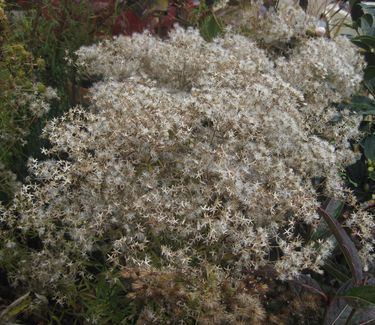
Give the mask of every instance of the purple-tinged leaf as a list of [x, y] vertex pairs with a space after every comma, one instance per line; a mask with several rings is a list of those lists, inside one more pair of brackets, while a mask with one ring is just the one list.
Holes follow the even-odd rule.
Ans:
[[319, 295], [323, 298], [326, 303], [328, 300], [328, 298], [317, 281], [310, 277], [310, 276], [302, 274], [302, 275], [298, 277], [299, 278], [295, 280], [291, 280], [290, 283], [292, 285], [297, 286], [303, 289]]
[[357, 250], [354, 244], [348, 235], [338, 221], [331, 217], [326, 211], [321, 208], [318, 208], [318, 213], [324, 218], [337, 241], [341, 250], [342, 251], [351, 271], [353, 277], [354, 277], [356, 284], [360, 284], [363, 278], [362, 267], [359, 255]]
[[[344, 207], [344, 203], [341, 201], [334, 199], [328, 199], [324, 202], [323, 206], [324, 210], [331, 216], [335, 219], [336, 219], [340, 216], [342, 212]], [[313, 240], [325, 238], [329, 237], [331, 234], [331, 232], [327, 224], [324, 220], [321, 220], [317, 228], [313, 234], [312, 237]]]
[[[365, 325], [375, 324], [375, 308], [372, 306], [364, 308], [359, 307], [358, 305], [354, 306], [348, 299], [344, 297], [344, 294], [350, 290], [355, 288], [355, 284], [353, 280], [350, 280], [343, 284], [338, 290], [335, 297], [331, 301], [326, 311], [325, 318], [323, 324], [326, 325]], [[372, 277], [369, 282], [369, 283], [373, 284], [375, 280]], [[347, 319], [350, 318], [350, 321]]]

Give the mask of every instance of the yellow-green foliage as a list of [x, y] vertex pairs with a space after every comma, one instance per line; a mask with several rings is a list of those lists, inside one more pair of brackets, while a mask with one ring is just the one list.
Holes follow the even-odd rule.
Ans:
[[40, 58], [35, 59], [22, 43], [12, 41], [10, 35], [9, 21], [4, 10], [4, 2], [0, 2], [0, 117], [0, 200], [8, 198], [11, 194], [16, 186], [14, 173], [23, 157], [23, 150], [31, 125], [49, 109], [48, 105], [45, 101], [46, 97], [54, 97], [53, 92], [37, 81], [37, 73], [44, 69], [44, 60]]

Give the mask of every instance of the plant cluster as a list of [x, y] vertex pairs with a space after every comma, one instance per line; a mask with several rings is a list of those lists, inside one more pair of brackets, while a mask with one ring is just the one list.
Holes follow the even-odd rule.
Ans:
[[361, 15], [353, 22], [353, 26], [359, 35], [352, 38], [352, 42], [359, 47], [366, 61], [366, 66], [364, 70], [364, 84], [366, 91], [357, 96], [354, 96], [349, 103], [342, 105], [363, 116], [363, 120], [361, 124], [361, 129], [364, 135], [361, 145], [362, 159], [348, 169], [348, 176], [358, 198], [369, 208], [373, 208], [375, 200], [375, 176], [373, 166], [373, 161], [375, 158], [375, 134], [373, 120], [373, 116], [375, 113], [375, 104], [374, 100], [375, 90], [375, 65], [374, 46], [375, 36], [374, 27], [375, 11], [373, 7], [363, 4], [359, 4], [357, 9], [361, 9]]
[[[91, 89], [91, 104], [89, 112], [77, 106], [61, 118], [50, 121], [44, 133], [52, 145], [42, 150], [49, 158], [43, 161], [31, 159], [29, 165], [34, 181], [24, 186], [2, 218], [8, 227], [2, 231], [3, 253], [16, 256], [31, 236], [39, 243], [18, 259], [17, 268], [8, 273], [14, 284], [26, 284], [37, 292], [54, 295], [63, 304], [71, 299], [65, 288], [79, 279], [91, 279], [93, 275], [89, 266], [95, 256], [100, 255], [106, 268], [113, 272], [126, 268], [125, 278], [132, 279], [132, 292], [128, 297], [142, 302], [144, 322], [164, 323], [166, 314], [173, 321], [199, 320], [205, 314], [213, 324], [226, 320], [236, 324], [258, 322], [264, 318], [256, 290], [237, 288], [248, 272], [272, 264], [280, 279], [296, 278], [305, 270], [319, 272], [335, 245], [330, 238], [314, 240], [311, 235], [318, 228], [320, 218], [316, 211], [321, 195], [344, 199], [346, 194], [338, 171], [356, 159], [347, 139], [357, 136], [358, 116], [336, 111], [332, 103], [346, 99], [357, 90], [362, 74], [362, 62], [347, 39], [332, 40], [308, 38], [298, 32], [299, 41], [286, 58], [281, 54], [270, 57], [252, 39], [230, 32], [208, 44], [196, 30], [176, 28], [164, 42], [146, 32], [105, 42], [78, 50], [78, 64], [85, 73], [103, 79]], [[363, 247], [362, 257], [364, 264], [372, 261], [372, 244]], [[225, 305], [228, 286], [237, 293], [231, 307]], [[373, 224], [364, 228], [358, 227], [359, 235], [373, 231]], [[247, 319], [249, 305], [255, 310], [251, 319]], [[353, 227], [363, 219], [351, 217]], [[192, 279], [190, 288], [182, 275]], [[203, 297], [212, 297], [211, 303]], [[155, 304], [159, 298], [163, 305]]]
[[267, 6], [261, 1], [255, 1], [250, 3], [247, 1], [242, 1], [240, 6], [235, 10], [228, 10], [224, 5], [224, 9], [218, 10], [218, 13], [222, 18], [225, 24], [229, 24], [240, 33], [247, 35], [256, 40], [263, 46], [267, 47], [272, 46], [281, 47], [285, 44], [305, 36], [307, 30], [315, 25], [316, 19], [306, 14], [300, 6], [296, 5], [294, 0], [287, 0], [285, 1], [279, 1], [277, 6]]
[[24, 146], [33, 123], [47, 113], [50, 108], [49, 102], [56, 97], [54, 90], [40, 82], [37, 75], [45, 68], [45, 61], [41, 58], [35, 58], [25, 47], [23, 43], [12, 41], [10, 36], [8, 19], [4, 11], [4, 3], [0, 2], [0, 74], [1, 78], [0, 83], [0, 128], [1, 132], [0, 141], [0, 200], [7, 200], [15, 190], [16, 186], [16, 175], [13, 173], [18, 171], [23, 159]]
[[[171, 22], [184, 17], [177, 14], [179, 1], [173, 1], [142, 16], [136, 11], [147, 7], [127, 9], [112, 21], [124, 19], [123, 32], [127, 35], [76, 49], [98, 37], [98, 21], [107, 24], [115, 3], [108, 1], [78, 2], [90, 9], [77, 16], [68, 1], [36, 2], [24, 21], [39, 41], [27, 43], [37, 53], [42, 53], [54, 83], [76, 81], [76, 71], [64, 63], [65, 50], [74, 55], [81, 76], [98, 81], [90, 88], [89, 107], [76, 106], [58, 118], [51, 119], [42, 133], [48, 144], [42, 150], [44, 159], [29, 158], [30, 176], [7, 207], [0, 207], [0, 268], [17, 292], [30, 290], [0, 312], [0, 323], [22, 312], [34, 319], [67, 323], [130, 324], [269, 324], [304, 320], [304, 310], [321, 311], [321, 297], [328, 303], [327, 294], [305, 272], [319, 276], [333, 264], [327, 259], [340, 247], [354, 280], [345, 279], [339, 295], [370, 299], [357, 286], [372, 283], [362, 271], [371, 270], [374, 260], [374, 223], [370, 212], [361, 209], [342, 177], [345, 166], [354, 163], [361, 155], [353, 151], [351, 143], [359, 139], [361, 116], [336, 104], [350, 99], [360, 88], [364, 63], [351, 42], [345, 38], [328, 39], [306, 36], [314, 21], [292, 1], [242, 2], [229, 15], [226, 3], [200, 4], [191, 22], [201, 30], [175, 26], [166, 39], [154, 37], [158, 28], [144, 29], [151, 26], [171, 28]], [[325, 319], [368, 320], [351, 307], [335, 308], [333, 303], [343, 304], [344, 298], [333, 298]], [[282, 299], [290, 299], [294, 310], [280, 313], [275, 306]], [[309, 302], [305, 307], [289, 292], [299, 286], [310, 289], [295, 295]], [[357, 248], [337, 220], [338, 216], [354, 236]], [[49, 93], [42, 84], [36, 84], [33, 95]], [[168, 14], [154, 23], [152, 16], [160, 10]], [[325, 198], [332, 198], [323, 210], [318, 208]], [[233, 26], [219, 37], [225, 23]], [[53, 33], [44, 33], [49, 27]]]

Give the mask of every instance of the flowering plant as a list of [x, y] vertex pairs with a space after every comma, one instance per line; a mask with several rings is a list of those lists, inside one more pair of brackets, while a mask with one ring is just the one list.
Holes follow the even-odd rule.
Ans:
[[43, 59], [34, 57], [25, 47], [22, 43], [13, 41], [10, 36], [10, 29], [8, 19], [4, 10], [4, 3], [0, 0], [0, 74], [1, 78], [0, 83], [0, 128], [1, 132], [0, 139], [0, 201], [7, 201], [11, 197], [17, 186], [15, 171], [19, 171], [19, 166], [24, 158], [24, 147], [33, 124], [49, 111], [51, 100], [57, 97], [54, 90], [46, 86], [38, 80], [38, 73], [44, 69], [45, 63]]
[[[357, 129], [360, 119], [346, 111], [338, 112], [332, 103], [350, 97], [359, 86], [363, 64], [349, 40], [342, 38], [334, 40], [300, 37], [299, 43], [285, 56], [268, 53], [247, 37], [230, 32], [208, 44], [195, 29], [185, 30], [177, 26], [165, 41], [146, 33], [120, 37], [78, 50], [78, 63], [84, 73], [102, 77], [91, 90], [91, 105], [89, 111], [77, 106], [60, 118], [50, 122], [43, 133], [52, 144], [42, 152], [49, 158], [44, 161], [30, 160], [31, 182], [24, 186], [2, 218], [7, 227], [1, 230], [4, 254], [18, 255], [18, 249], [30, 237], [37, 237], [38, 245], [20, 258], [17, 267], [10, 275], [14, 283], [25, 283], [34, 290], [51, 294], [62, 303], [69, 301], [66, 287], [80, 279], [91, 279], [96, 275], [89, 267], [96, 258], [112, 275], [119, 271], [133, 284], [128, 298], [141, 303], [142, 324], [156, 324], [195, 319], [201, 323], [258, 323], [266, 318], [258, 296], [262, 291], [258, 285], [250, 290], [246, 283], [247, 275], [263, 267], [271, 266], [281, 280], [299, 277], [304, 269], [320, 273], [335, 244], [330, 238], [311, 239], [321, 220], [316, 211], [321, 195], [354, 201], [345, 189], [338, 170], [357, 159], [348, 142], [359, 135]], [[365, 266], [372, 261], [373, 241], [368, 240], [375, 224], [358, 225], [367, 215], [360, 211], [347, 219], [366, 243], [360, 253]]]

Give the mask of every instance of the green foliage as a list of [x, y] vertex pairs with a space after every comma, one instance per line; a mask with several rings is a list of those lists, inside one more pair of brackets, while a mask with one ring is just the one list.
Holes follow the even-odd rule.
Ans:
[[8, 321], [17, 316], [29, 308], [32, 302], [32, 299], [30, 295], [30, 291], [24, 295], [20, 297], [4, 309], [0, 314], [0, 322], [4, 322]]
[[[72, 64], [74, 53], [80, 46], [90, 44], [108, 32], [107, 22], [111, 17], [97, 17], [94, 12], [89, 0], [79, 1], [52, 1], [44, 0], [30, 5], [28, 9], [22, 11], [21, 18], [11, 20], [6, 17], [4, 10], [5, 4], [0, 3], [0, 128], [2, 136], [0, 138], [0, 201], [9, 201], [15, 189], [15, 178], [23, 179], [27, 175], [26, 162], [29, 156], [40, 158], [40, 147], [45, 145], [39, 137], [47, 119], [63, 113], [83, 98], [78, 93], [80, 88], [75, 68]], [[46, 114], [36, 114], [29, 109], [31, 103], [36, 99], [41, 100], [46, 90], [46, 85], [51, 86], [57, 90], [60, 101], [55, 102], [51, 110]], [[7, 9], [16, 11], [20, 8], [15, 4], [7, 3]]]
[[363, 144], [365, 157], [369, 160], [375, 160], [375, 134], [372, 135], [366, 138]]
[[[74, 51], [81, 46], [92, 43], [105, 28], [101, 28], [92, 11], [88, 5], [89, 1], [62, 1], [59, 8], [54, 7], [53, 1], [43, 1], [43, 5], [26, 11], [22, 20], [8, 21], [3, 9], [3, 4], [0, 0], [0, 176], [0, 200], [8, 201], [14, 192], [16, 174], [22, 176], [26, 174], [26, 162], [29, 155], [37, 156], [42, 145], [39, 135], [47, 119], [66, 111], [75, 101], [74, 87], [76, 83], [75, 68], [69, 62]], [[68, 300], [62, 305], [48, 296], [47, 306], [35, 305], [39, 300], [32, 294], [25, 294], [21, 285], [9, 290], [14, 298], [2, 300], [0, 307], [0, 322], [17, 319], [23, 319], [27, 322], [33, 319], [43, 320], [47, 323], [62, 324], [83, 323], [87, 317], [94, 319], [100, 324], [119, 324], [129, 312], [123, 289], [117, 284], [111, 284], [100, 274], [97, 279], [82, 280], [78, 283], [73, 283], [66, 294]], [[17, 263], [28, 254], [24, 248], [31, 245], [34, 238], [21, 238], [16, 234], [13, 242], [0, 240], [0, 271], [5, 274], [17, 268]], [[41, 100], [47, 91], [46, 85], [50, 85], [57, 89], [61, 100], [47, 115], [35, 114], [29, 107], [36, 100]]]
[[[340, 249], [345, 258], [346, 262], [349, 266], [352, 278], [344, 282], [337, 291], [333, 294], [333, 298], [327, 307], [324, 324], [333, 324], [339, 319], [344, 324], [355, 324], [367, 321], [372, 319], [375, 312], [375, 310], [371, 304], [375, 304], [375, 287], [367, 284], [374, 281], [363, 276], [362, 267], [358, 252], [352, 240], [337, 220], [325, 210], [319, 208], [317, 212], [324, 218], [337, 242]], [[325, 295], [324, 291], [320, 289], [317, 293]]]
[[221, 33], [223, 32], [223, 27], [216, 16], [214, 14], [210, 14], [206, 17], [205, 17], [200, 26], [200, 31], [203, 38], [208, 41], [211, 41]]
[[[40, 148], [46, 145], [40, 137], [41, 132], [47, 120], [64, 113], [72, 106], [83, 101], [80, 92], [80, 82], [76, 75], [76, 70], [73, 64], [75, 51], [81, 46], [91, 44], [107, 32], [108, 28], [103, 19], [99, 19], [95, 14], [89, 0], [77, 1], [62, 0], [56, 1], [43, 0], [30, 5], [30, 9], [24, 10], [22, 16], [10, 22], [10, 28], [13, 32], [8, 36], [10, 43], [21, 44], [30, 57], [36, 58], [29, 67], [36, 72], [34, 77], [29, 71], [19, 71], [18, 79], [30, 87], [34, 83], [34, 90], [39, 93], [43, 93], [46, 85], [53, 87], [56, 91], [60, 100], [54, 104], [49, 113], [38, 119], [34, 119], [27, 137], [27, 143], [23, 150], [7, 158], [10, 164], [17, 162], [16, 173], [21, 179], [27, 175], [25, 164], [28, 157], [42, 158]], [[20, 54], [14, 55], [15, 59], [25, 63], [25, 53], [20, 49]], [[18, 6], [9, 4], [9, 9], [19, 10]], [[14, 66], [13, 70], [19, 70], [16, 63], [8, 62]], [[13, 147], [12, 143], [8, 141], [7, 145]], [[6, 109], [7, 114], [13, 110]]]
[[23, 168], [25, 161], [25, 144], [29, 133], [35, 123], [41, 116], [41, 112], [37, 112], [30, 109], [31, 102], [42, 99], [46, 88], [44, 84], [37, 81], [39, 75], [44, 71], [44, 60], [41, 58], [35, 58], [31, 52], [26, 49], [25, 45], [21, 42], [16, 41], [11, 38], [10, 27], [6, 16], [0, 2], [0, 20], [1, 24], [0, 33], [0, 128], [1, 135], [0, 140], [0, 201], [5, 201], [10, 198], [15, 187], [15, 177], [11, 172], [19, 173]]
[[[369, 174], [369, 178], [374, 181], [375, 181], [375, 164], [374, 160], [370, 159], [367, 160], [368, 167], [367, 169]], [[373, 146], [375, 145], [373, 144], [372, 144]]]
[[359, 4], [359, 5], [363, 11], [363, 14], [353, 25], [359, 35], [353, 38], [352, 37], [352, 42], [356, 45], [361, 48], [365, 57], [367, 62], [367, 66], [364, 71], [365, 73], [364, 78], [364, 82], [366, 86], [370, 93], [374, 95], [375, 75], [375, 59], [374, 55], [375, 45], [375, 11], [374, 7], [363, 4]]
[[[357, 325], [360, 324], [372, 324], [375, 318], [375, 309], [373, 305], [359, 298], [360, 295], [368, 299], [370, 295], [364, 293], [367, 289], [373, 285], [373, 277], [371, 280], [371, 285], [366, 285], [358, 287], [355, 286], [352, 280], [349, 280], [342, 284], [331, 300], [324, 319], [324, 325], [343, 324]], [[351, 292], [353, 292], [353, 296], [350, 296]], [[355, 294], [359, 297], [354, 297]], [[350, 294], [347, 296], [348, 291]]]
[[[358, 3], [354, 6], [359, 6], [363, 14], [359, 17], [354, 17], [357, 19], [353, 24], [353, 28], [357, 31], [358, 36], [352, 38], [352, 42], [357, 45], [364, 56], [367, 64], [364, 70], [364, 78], [363, 85], [365, 86], [368, 96], [354, 96], [349, 104], [344, 107], [364, 116], [363, 122], [361, 127], [364, 134], [364, 138], [361, 144], [363, 155], [363, 164], [358, 164], [353, 169], [355, 176], [354, 182], [357, 186], [356, 192], [360, 200], [372, 202], [373, 194], [375, 191], [375, 176], [373, 162], [375, 158], [375, 137], [373, 119], [375, 112], [375, 103], [374, 99], [375, 91], [375, 8], [362, 3]], [[361, 189], [358, 188], [358, 184], [363, 184]], [[352, 1], [351, 6], [356, 2]]]
[[349, 290], [345, 292], [344, 297], [352, 299], [356, 299], [368, 304], [375, 304], [375, 286], [369, 285], [365, 285], [363, 286], [350, 288]]
[[105, 274], [100, 274], [94, 282], [87, 281], [82, 281], [81, 288], [80, 288], [78, 300], [85, 310], [87, 315], [96, 320], [97, 324], [130, 324], [126, 321], [129, 315], [134, 315], [134, 305], [132, 305], [126, 297], [127, 291], [120, 281], [111, 284], [108, 279], [106, 279]]
[[375, 101], [372, 99], [366, 96], [353, 96], [351, 102], [345, 106], [347, 108], [358, 114], [365, 115], [374, 115], [375, 113]]
[[43, 5], [39, 5], [32, 9], [27, 11], [21, 25], [17, 23], [14, 27], [15, 31], [14, 36], [17, 40], [22, 40], [36, 57], [42, 57], [45, 61], [46, 68], [42, 76], [44, 81], [48, 84], [58, 89], [60, 96], [63, 96], [63, 100], [60, 106], [60, 110], [65, 111], [73, 99], [67, 96], [69, 83], [75, 83], [75, 72], [74, 67], [70, 64], [74, 51], [83, 45], [91, 44], [96, 38], [98, 30], [94, 14], [88, 0], [76, 2], [64, 0], [59, 2], [58, 6], [52, 1], [43, 1]]

